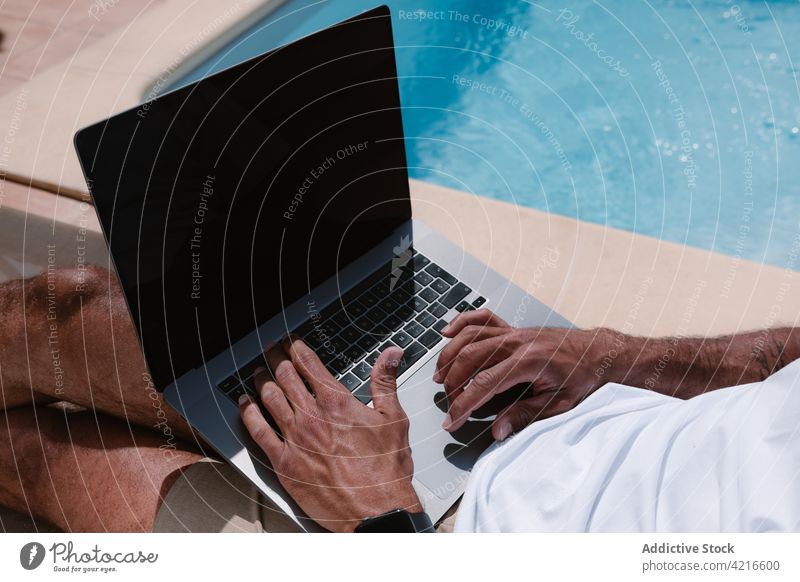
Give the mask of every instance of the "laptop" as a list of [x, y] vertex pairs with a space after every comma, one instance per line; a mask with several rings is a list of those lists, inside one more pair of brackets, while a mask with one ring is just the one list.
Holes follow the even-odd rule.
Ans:
[[434, 522], [459, 499], [476, 458], [491, 442], [490, 419], [474, 419], [452, 435], [440, 428], [448, 406], [441, 386], [431, 381], [437, 356], [446, 343], [441, 328], [461, 312], [486, 306], [518, 326], [570, 326], [569, 322], [412, 215], [390, 13], [385, 5], [207, 77], [78, 131], [75, 145], [155, 387], [206, 442], [308, 532], [318, 530], [281, 487], [266, 458], [241, 424], [237, 402], [243, 392], [254, 392], [253, 372], [264, 364], [263, 347], [292, 332], [304, 338], [331, 371], [365, 406], [370, 406], [369, 372], [379, 352], [392, 344], [405, 349], [398, 380], [399, 399], [409, 417], [415, 488]]

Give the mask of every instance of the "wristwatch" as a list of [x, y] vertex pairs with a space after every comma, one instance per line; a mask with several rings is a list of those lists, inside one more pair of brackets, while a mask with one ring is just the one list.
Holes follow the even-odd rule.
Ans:
[[429, 516], [425, 512], [413, 513], [401, 508], [398, 508], [387, 512], [378, 516], [366, 518], [355, 528], [355, 533], [430, 533], [434, 532], [433, 524]]

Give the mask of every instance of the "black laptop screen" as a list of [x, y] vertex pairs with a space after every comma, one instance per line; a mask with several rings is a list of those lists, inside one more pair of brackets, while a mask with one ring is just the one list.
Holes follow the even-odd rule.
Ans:
[[389, 13], [380, 8], [178, 90], [79, 132], [76, 145], [153, 378], [159, 389], [224, 350], [390, 234], [411, 216], [399, 100]]

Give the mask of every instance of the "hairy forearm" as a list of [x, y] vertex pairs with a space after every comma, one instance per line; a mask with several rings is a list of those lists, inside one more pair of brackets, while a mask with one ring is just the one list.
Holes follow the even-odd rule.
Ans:
[[664, 394], [685, 399], [720, 388], [763, 380], [800, 356], [800, 328], [776, 328], [714, 338], [664, 338], [650, 339], [625, 336], [621, 341], [616, 333], [616, 342], [624, 345], [606, 380], [637, 386]]

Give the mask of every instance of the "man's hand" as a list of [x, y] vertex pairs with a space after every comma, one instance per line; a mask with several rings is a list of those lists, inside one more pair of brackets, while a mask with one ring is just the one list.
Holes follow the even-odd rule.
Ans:
[[488, 402], [496, 395], [522, 383], [531, 383], [534, 396], [512, 403], [499, 414], [491, 427], [495, 440], [504, 440], [514, 431], [519, 431], [532, 422], [568, 411], [608, 380], [596, 374], [598, 364], [610, 344], [607, 330], [588, 331], [558, 328], [514, 328], [487, 309], [462, 313], [444, 329], [443, 334], [454, 339], [440, 352], [434, 380], [443, 384], [449, 401], [449, 410], [442, 427], [451, 432], [461, 427], [473, 412]]
[[[267, 361], [271, 372], [263, 371], [257, 375], [256, 382], [262, 402], [277, 424], [281, 437], [269, 425], [256, 404], [245, 396], [240, 403], [242, 418], [251, 436], [266, 453], [282, 485], [308, 516], [331, 531], [352, 532], [363, 518], [376, 516], [399, 507], [415, 512], [423, 511], [411, 483], [413, 467], [408, 440], [408, 419], [401, 407], [396, 394], [396, 372], [403, 352], [398, 348], [389, 348], [381, 354], [372, 370], [371, 385], [374, 409], [365, 406], [332, 376], [311, 349], [300, 340], [292, 339], [267, 351]], [[313, 394], [306, 388], [304, 381], [310, 386]]]

